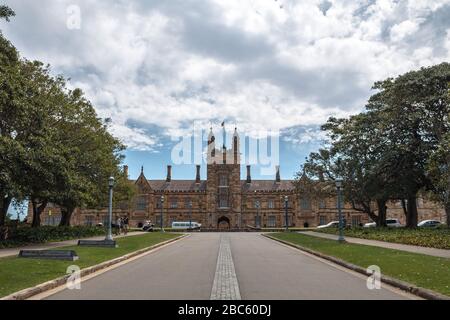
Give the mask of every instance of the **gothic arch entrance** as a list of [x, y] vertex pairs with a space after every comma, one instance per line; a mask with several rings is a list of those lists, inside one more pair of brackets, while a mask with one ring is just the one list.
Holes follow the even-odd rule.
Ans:
[[229, 230], [231, 227], [230, 219], [224, 216], [223, 216], [218, 219], [218, 229], [227, 230]]

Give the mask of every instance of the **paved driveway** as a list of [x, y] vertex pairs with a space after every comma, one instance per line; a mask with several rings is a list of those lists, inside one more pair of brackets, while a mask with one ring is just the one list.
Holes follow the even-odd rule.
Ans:
[[189, 237], [83, 282], [81, 290], [62, 290], [46, 299], [89, 299], [93, 300], [110, 299], [173, 299], [177, 300], [216, 299], [382, 299], [405, 299], [413, 297], [394, 289], [385, 287], [380, 290], [367, 290], [365, 277], [348, 271], [284, 245], [266, 238], [256, 233], [194, 233]]

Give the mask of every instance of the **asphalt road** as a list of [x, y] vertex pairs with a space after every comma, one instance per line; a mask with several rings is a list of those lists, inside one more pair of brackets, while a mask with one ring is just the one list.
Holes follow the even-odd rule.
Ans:
[[244, 300], [277, 299], [301, 300], [308, 299], [407, 299], [413, 297], [390, 287], [384, 287], [379, 290], [367, 290], [366, 278], [266, 238], [256, 233], [195, 233], [189, 237], [83, 282], [80, 290], [66, 290], [60, 291], [46, 298], [56, 300], [66, 299], [71, 300], [83, 299], [92, 300], [117, 299], [160, 300], [172, 299], [177, 300], [208, 300], [213, 297], [240, 297]]

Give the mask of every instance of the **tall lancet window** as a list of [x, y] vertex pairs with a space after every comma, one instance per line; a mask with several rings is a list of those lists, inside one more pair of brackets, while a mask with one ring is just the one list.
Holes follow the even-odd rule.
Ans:
[[225, 175], [221, 175], [219, 179], [219, 187], [228, 187], [228, 177]]
[[218, 199], [219, 208], [229, 208], [229, 187], [228, 176], [226, 175], [220, 175], [219, 178]]

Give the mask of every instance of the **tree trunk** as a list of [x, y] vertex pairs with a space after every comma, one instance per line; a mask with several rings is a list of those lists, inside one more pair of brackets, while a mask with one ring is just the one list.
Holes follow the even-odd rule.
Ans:
[[12, 198], [8, 196], [6, 197], [5, 197], [2, 195], [0, 195], [1, 196], [3, 196], [2, 201], [0, 201], [0, 227], [4, 226], [5, 225], [7, 213], [10, 205], [12, 201]]
[[366, 211], [367, 215], [368, 214], [372, 221], [375, 221], [373, 222], [377, 223], [377, 227], [378, 225], [378, 215], [377, 215], [373, 212], [369, 210], [370, 211]]
[[39, 204], [37, 200], [32, 200], [33, 212], [33, 216], [32, 227], [35, 228], [39, 227], [41, 225], [41, 221], [40, 217], [42, 213], [45, 209], [47, 205], [48, 201], [46, 201], [46, 200]]
[[383, 199], [377, 199], [378, 213], [377, 227], [386, 227], [387, 206], [386, 205], [387, 201]]
[[445, 206], [446, 217], [447, 221], [447, 226], [450, 227], [450, 202], [447, 202]]
[[60, 226], [70, 226], [70, 223], [72, 215], [75, 209], [76, 208], [70, 207], [66, 207], [68, 208], [63, 207], [65, 208], [61, 208], [61, 217]]
[[415, 195], [413, 196], [408, 197], [406, 220], [406, 227], [409, 228], [417, 228], [418, 220], [417, 199]]

